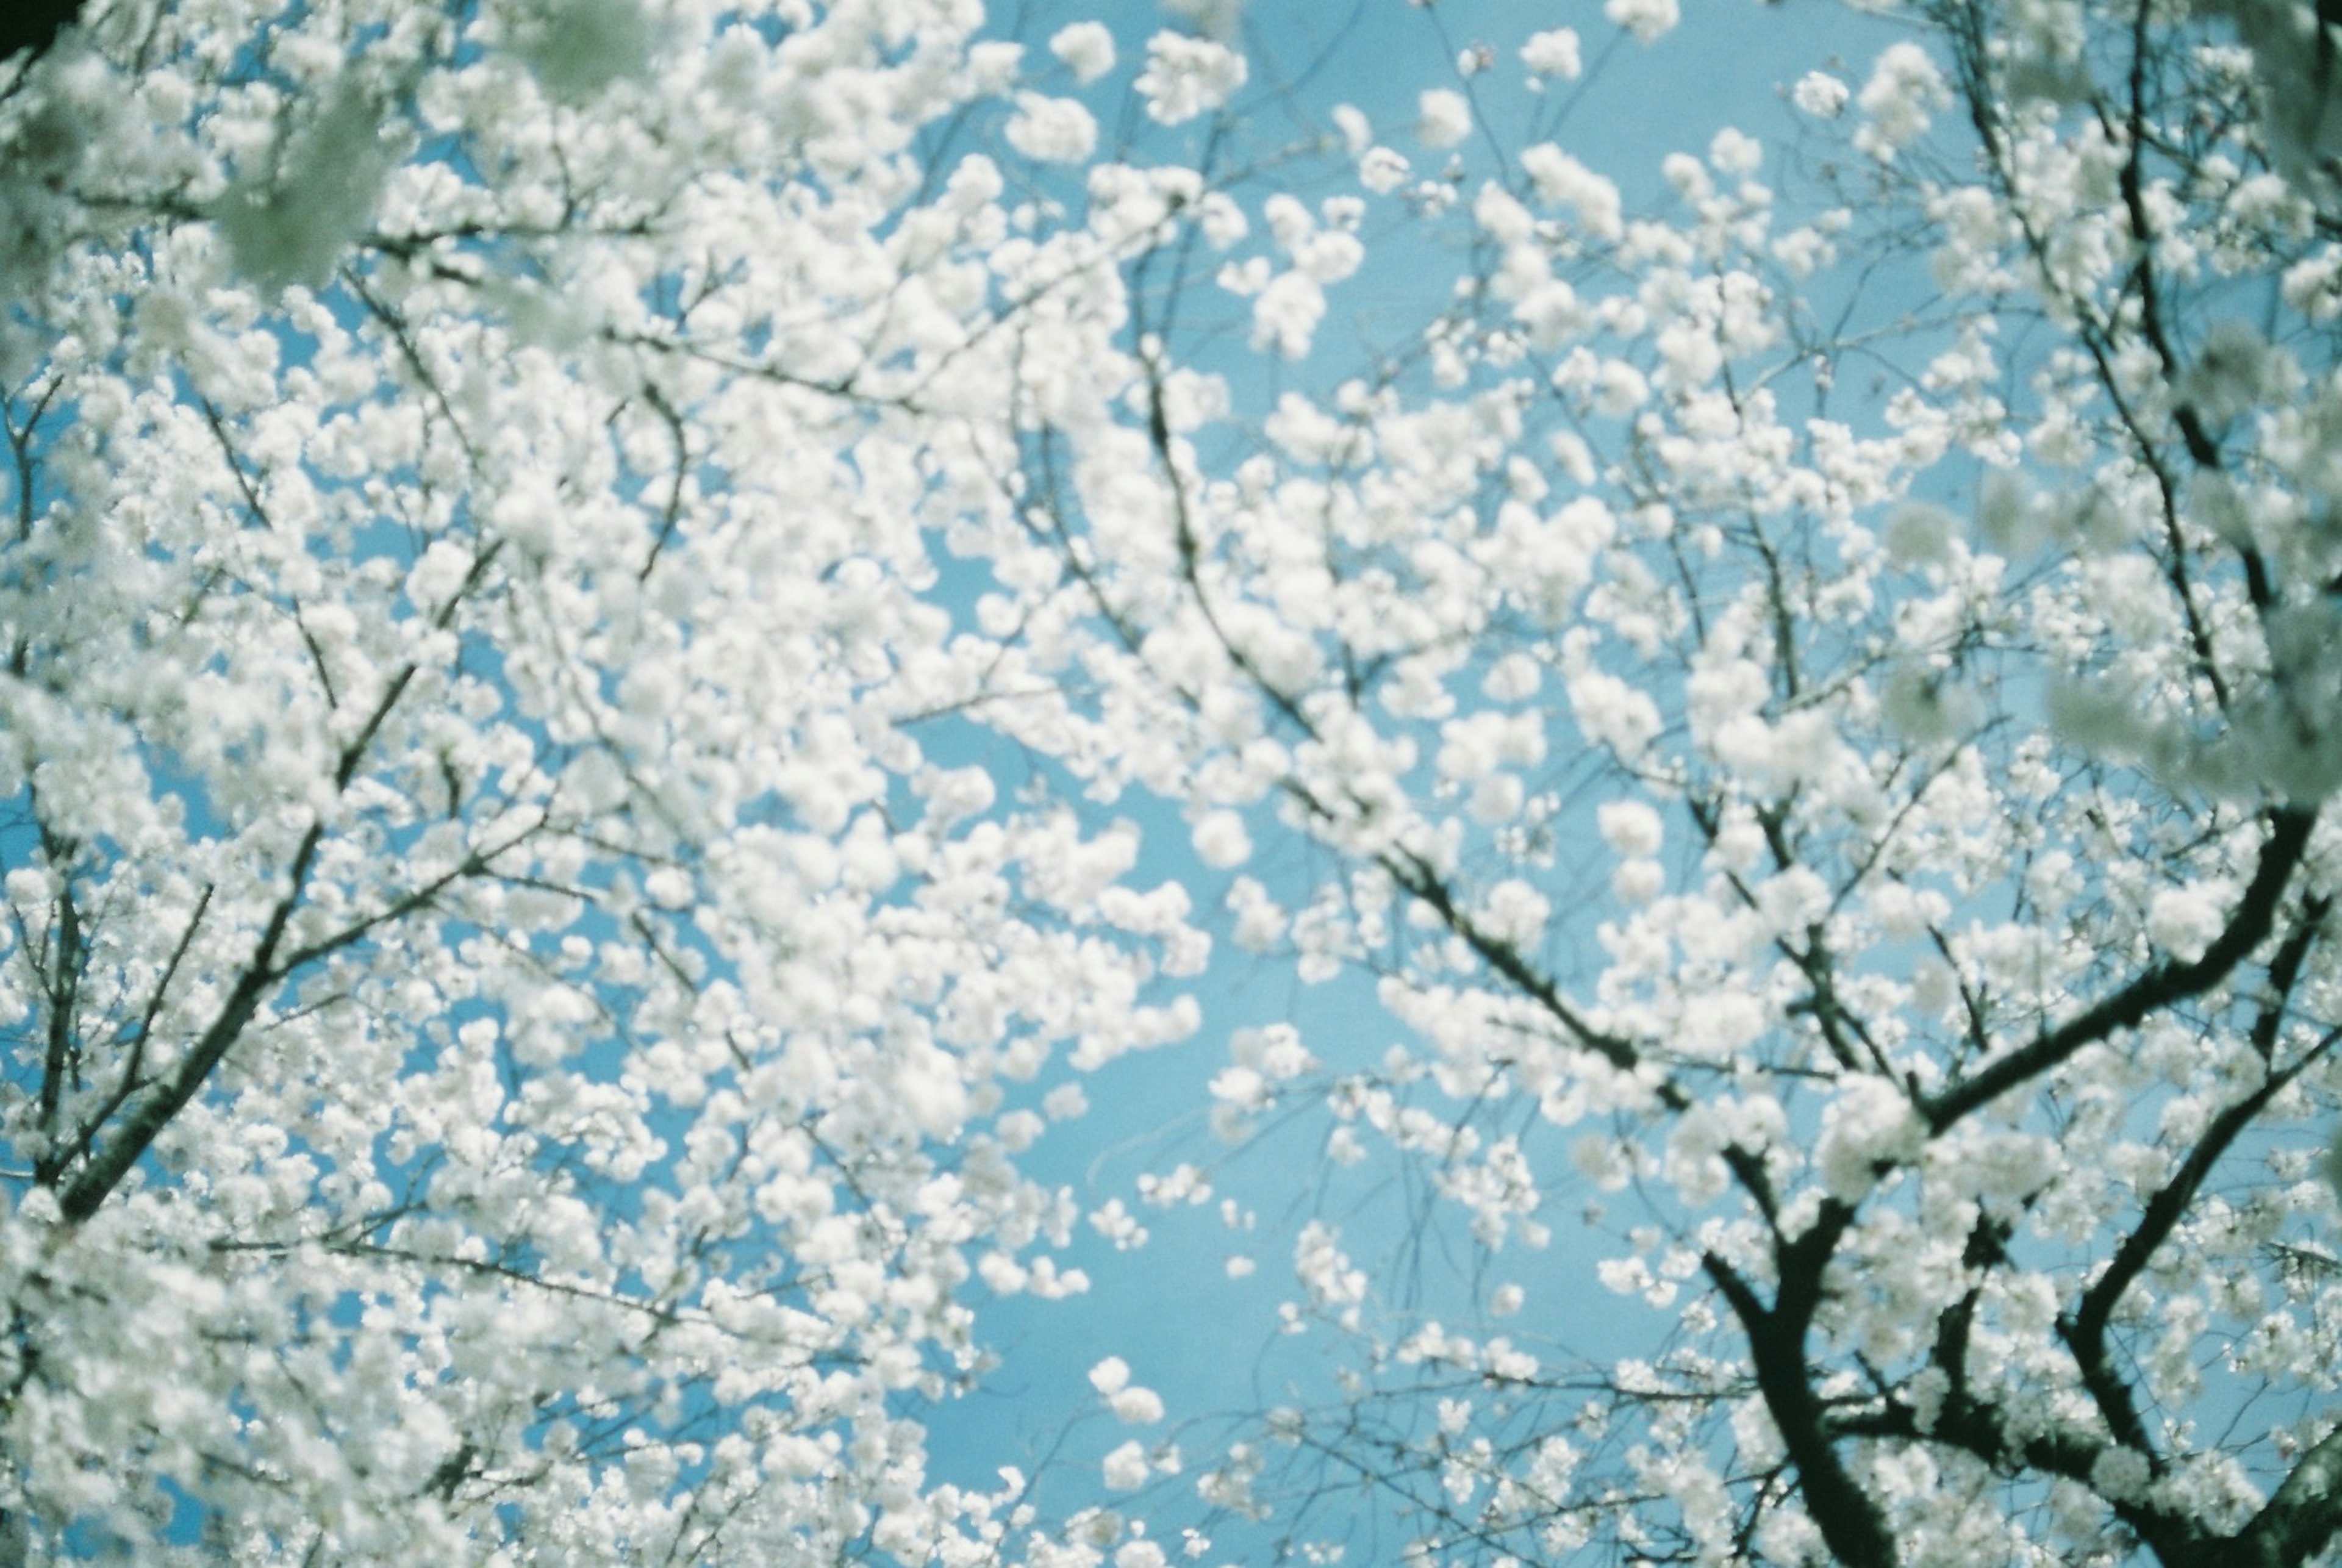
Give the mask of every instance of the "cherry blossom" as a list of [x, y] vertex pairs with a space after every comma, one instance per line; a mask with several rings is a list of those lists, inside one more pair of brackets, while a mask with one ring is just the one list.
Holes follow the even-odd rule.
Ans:
[[[1336, 1463], [1411, 1538], [1405, 1561], [2254, 1564], [2322, 1561], [2338, 1534], [2336, 880], [2342, 280], [2328, 35], [2286, 6], [1945, 3], [1857, 58], [1785, 81], [1780, 123], [1728, 127], [1642, 170], [1604, 169], [1566, 114], [1610, 56], [1720, 23], [1661, 0], [1608, 0], [1602, 35], [1443, 41], [1384, 135], [1355, 107], [1312, 123], [1224, 5], [1119, 49], [1103, 14], [1024, 39], [971, 0], [115, 3], [0, 68], [0, 396], [14, 513], [1, 577], [0, 1552], [12, 1561], [1105, 1563], [1236, 1559], [1214, 1532], [1307, 1529]], [[1075, 1500], [1012, 1465], [978, 1487], [931, 1473], [926, 1417], [993, 1371], [986, 1313], [1015, 1295], [1065, 1304], [1193, 1213], [1224, 1227], [1225, 1274], [1290, 1280], [1269, 1332], [1320, 1358], [1234, 1435], [1210, 1441], [1140, 1344], [1091, 1363]], [[1236, 1161], [1182, 1154], [1118, 1196], [1037, 1181], [1125, 1056], [1193, 1040], [1192, 1125], [1224, 1146], [1314, 1135], [1325, 1183], [1406, 1193], [1407, 1243], [1385, 1256], [1363, 1201], [1265, 1231]], [[1235, 966], [1372, 1002], [1372, 1046], [1311, 1014], [1226, 1027], [1207, 1006]], [[1651, 1327], [1638, 1353], [1573, 1353], [1589, 1313]]]

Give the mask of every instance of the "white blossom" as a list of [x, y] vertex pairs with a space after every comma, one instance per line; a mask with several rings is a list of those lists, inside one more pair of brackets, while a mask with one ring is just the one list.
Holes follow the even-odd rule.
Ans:
[[1358, 170], [1360, 184], [1377, 195], [1388, 194], [1405, 183], [1410, 175], [1411, 168], [1405, 156], [1387, 147], [1376, 146], [1368, 149], [1359, 159]]
[[1536, 144], [1522, 151], [1520, 164], [1530, 178], [1539, 198], [1549, 205], [1568, 206], [1589, 233], [1600, 239], [1616, 240], [1623, 232], [1621, 198], [1614, 183], [1585, 167], [1552, 144]]
[[1627, 31], [1641, 44], [1649, 45], [1674, 29], [1681, 20], [1678, 0], [1606, 0], [1604, 13], [1606, 18]]
[[2159, 889], [2153, 897], [2147, 918], [2147, 930], [2156, 944], [2183, 960], [2199, 958], [2226, 925], [2237, 894], [2233, 884], [2216, 879], [2184, 887]]
[[1243, 55], [1211, 39], [1165, 32], [1155, 35], [1147, 44], [1147, 64], [1133, 85], [1145, 100], [1148, 115], [1160, 124], [1175, 126], [1223, 105], [1248, 77], [1248, 64]]
[[1469, 104], [1462, 95], [1450, 89], [1426, 89], [1419, 97], [1416, 135], [1427, 148], [1449, 148], [1462, 142], [1471, 131], [1472, 118]]
[[[1858, 87], [1795, 61], [1796, 157], [1735, 129], [1622, 165], [1588, 119], [1698, 95], [1655, 41], [1686, 22], [1673, 0], [1609, 0], [1600, 71], [1560, 25], [1521, 45], [1534, 116], [1474, 100], [1499, 57], [1445, 5], [1303, 66], [1277, 17], [1183, 0], [1122, 87], [1114, 13], [1036, 19], [973, 0], [181, 4], [105, 7], [2, 67], [0, 684], [0, 1559], [268, 1563], [909, 1563], [1136, 1568], [1392, 1540], [1391, 1561], [2017, 1563], [2301, 1560], [2333, 1535], [2337, 983], [2342, 377], [2328, 43], [2306, 8], [1911, 7]], [[1068, 1421], [1068, 1473], [970, 1480], [930, 1428], [946, 1401], [1024, 1390], [1016, 1425]], [[1209, 1424], [1215, 1376], [1083, 1310], [1096, 1295], [1194, 1316], [1286, 1407]], [[1413, 165], [1328, 87], [1372, 77], [1423, 148]], [[1317, 1541], [1326, 1473], [1379, 1480]], [[1777, 57], [1701, 16], [1736, 70]]]
[[1107, 1397], [1107, 1404], [1117, 1419], [1125, 1423], [1143, 1425], [1160, 1422], [1165, 1416], [1165, 1405], [1159, 1395], [1150, 1389], [1132, 1386], [1119, 1390]]
[[1533, 76], [1576, 79], [1581, 73], [1579, 37], [1573, 29], [1564, 27], [1541, 31], [1531, 35], [1521, 47], [1520, 56], [1523, 63]]
[[1252, 844], [1241, 816], [1233, 811], [1222, 810], [1209, 813], [1196, 824], [1192, 835], [1198, 854], [1206, 864], [1222, 869], [1231, 868], [1243, 863], [1251, 854]]
[[1707, 160], [1718, 174], [1729, 175], [1746, 175], [1754, 173], [1762, 163], [1763, 148], [1756, 140], [1732, 127], [1725, 127], [1711, 139]]
[[1049, 52], [1066, 65], [1077, 82], [1086, 85], [1096, 81], [1112, 70], [1117, 56], [1112, 34], [1105, 25], [1094, 20], [1067, 25], [1052, 35], [1048, 42]]
[[1017, 95], [1017, 110], [1004, 128], [1006, 138], [1016, 150], [1040, 162], [1077, 163], [1086, 159], [1096, 147], [1097, 125], [1087, 109], [1073, 100], [1048, 97], [1030, 92]]
[[1605, 803], [1597, 811], [1598, 824], [1605, 842], [1620, 855], [1633, 856], [1656, 854], [1660, 846], [1664, 832], [1658, 814], [1646, 803], [1629, 800]]
[[1146, 1450], [1138, 1441], [1133, 1440], [1122, 1443], [1107, 1454], [1102, 1463], [1103, 1484], [1110, 1491], [1128, 1491], [1145, 1485], [1152, 1471]]
[[1948, 95], [1936, 64], [1918, 45], [1904, 42], [1890, 45], [1878, 56], [1869, 78], [1856, 98], [1867, 121], [1857, 137], [1858, 145], [1874, 156], [1887, 161], [1928, 128], [1933, 112], [1948, 102]]
[[1822, 119], [1833, 119], [1841, 113], [1851, 95], [1851, 91], [1842, 80], [1826, 72], [1809, 71], [1797, 81], [1792, 95], [1796, 106], [1805, 114]]

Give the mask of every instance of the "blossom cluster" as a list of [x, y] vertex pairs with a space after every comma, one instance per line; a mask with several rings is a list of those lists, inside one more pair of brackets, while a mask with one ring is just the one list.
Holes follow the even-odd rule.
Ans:
[[[1649, 203], [1543, 128], [1509, 142], [1486, 76], [1516, 67], [1540, 106], [1596, 87], [1606, 50], [1668, 46], [1676, 0], [1608, 0], [1601, 22], [1464, 54], [1390, 125], [1346, 106], [1297, 148], [1249, 137], [1256, 71], [1224, 6], [1137, 43], [1078, 19], [1027, 48], [961, 0], [264, 5], [105, 7], [48, 55], [0, 65], [0, 385], [15, 524], [0, 544], [0, 1552], [42, 1561], [94, 1540], [150, 1561], [897, 1563], [1154, 1568], [1284, 1506], [1276, 1455], [1342, 1454], [1412, 1509], [1420, 1561], [1576, 1553], [1742, 1564], [2313, 1561], [2342, 1530], [2337, 1206], [2318, 1151], [2342, 1087], [2342, 983], [2327, 926], [2342, 850], [2322, 813], [2342, 783], [2342, 365], [2333, 115], [2307, 109], [2289, 7], [2195, 17], [2090, 0], [1945, 5], [1857, 67], [1787, 86], [1816, 160], [1736, 128], [1664, 160]], [[1364, 975], [1396, 1043], [1366, 1055], [1290, 1021], [1234, 1034], [1197, 1120], [1233, 1143], [1294, 1118], [1454, 1225], [1473, 1300], [1438, 1322], [1331, 1215], [1298, 1226], [1281, 1329], [1339, 1346], [1328, 1400], [1288, 1406], [1192, 1471], [1166, 1393], [1096, 1361], [1114, 1503], [1045, 1518], [1018, 1471], [984, 1492], [931, 1477], [921, 1413], [989, 1371], [984, 1305], [1081, 1293], [1076, 1236], [1135, 1252], [1155, 1223], [1028, 1175], [1112, 1062], [1198, 1033], [1214, 936], [1306, 985]], [[1397, 346], [1356, 358], [1328, 327], [1395, 256], [1446, 266]], [[1575, 1365], [1557, 1343], [1588, 1283], [1663, 1317], [1650, 1355]], [[1525, 1262], [1568, 1223], [1608, 1249], [1572, 1302]], [[1156, 870], [1123, 804], [1186, 826], [1179, 878]], [[1158, 1210], [1208, 1203], [1218, 1173], [1183, 1164], [1139, 1190]]]

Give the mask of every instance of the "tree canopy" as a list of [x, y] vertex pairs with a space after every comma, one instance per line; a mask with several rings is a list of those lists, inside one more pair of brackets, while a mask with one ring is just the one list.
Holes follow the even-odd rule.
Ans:
[[[11, 516], [0, 558], [0, 1562], [1090, 1565], [1322, 1561], [2274, 1568], [2330, 1560], [2342, 1519], [2340, 835], [2324, 812], [2342, 776], [2342, 98], [2327, 10], [2279, 0], [1881, 0], [1856, 11], [1863, 52], [1783, 80], [1780, 113], [1637, 170], [1598, 167], [1576, 108], [1623, 53], [1795, 15], [1617, 0], [1483, 45], [1469, 0], [1431, 4], [1411, 122], [1318, 103], [1233, 3], [1142, 19], [946, 0], [96, 0], [0, 35], [0, 394]], [[1085, 1230], [1136, 1251], [1154, 1209], [1267, 1202], [1212, 1154], [1097, 1204], [1036, 1172], [1152, 1048], [1205, 1056], [1191, 1105], [1226, 1150], [1299, 1139], [1326, 1198], [1295, 1228], [1280, 1327], [1325, 1355], [1228, 1424], [1110, 1356], [1087, 1374], [1121, 1441], [1063, 1485], [1004, 1454], [995, 1484], [933, 1474], [927, 1423], [998, 1370], [987, 1328], [1012, 1297], [1076, 1310]], [[1261, 973], [1373, 996], [1373, 1050], [1292, 1016], [1229, 1031], [1219, 994]], [[1566, 1348], [1608, 1295], [1651, 1330], [1635, 1356]], [[1369, 1252], [1351, 1190], [1402, 1193], [1404, 1243]]]

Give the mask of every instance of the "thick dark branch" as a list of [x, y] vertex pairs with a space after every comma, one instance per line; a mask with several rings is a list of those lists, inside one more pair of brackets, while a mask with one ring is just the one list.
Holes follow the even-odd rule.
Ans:
[[2107, 1498], [2096, 1491], [2093, 1477], [2109, 1445], [2098, 1440], [2063, 1431], [2035, 1432], [2020, 1440], [2010, 1437], [2010, 1424], [1996, 1404], [1971, 1401], [1957, 1411], [1948, 1408], [1924, 1432], [1910, 1407], [1897, 1400], [1883, 1409], [1834, 1413], [1828, 1426], [1835, 1436], [1882, 1438], [1926, 1443], [1968, 1453], [2002, 1474], [2016, 1475], [2027, 1471], [2072, 1481], [2101, 1496], [2111, 1513], [2169, 1568], [2208, 1568], [2210, 1542], [2194, 1518], [2137, 1502]]
[[2164, 1464], [2137, 1413], [2132, 1389], [2117, 1370], [2106, 1340], [2108, 1323], [2123, 1297], [2179, 1223], [2216, 1164], [2268, 1104], [2312, 1064], [2323, 1058], [2341, 1034], [2336, 1034], [2284, 1072], [2273, 1074], [2253, 1093], [2218, 1114], [2176, 1174], [2148, 1201], [2137, 1226], [2124, 1240], [2106, 1270], [2083, 1295], [2075, 1312], [2059, 1319], [2057, 1329], [2076, 1361], [2087, 1390], [2111, 1431], [2125, 1444], [2147, 1454], [2159, 1474]]
[[2327, 894], [2307, 896], [2296, 925], [2271, 960], [2268, 970], [2268, 990], [2248, 1036], [2253, 1048], [2265, 1063], [2273, 1060], [2288, 1001], [2308, 952], [2322, 934], [2333, 900]]
[[1712, 1252], [1702, 1258], [1703, 1267], [1730, 1306], [1747, 1341], [1758, 1387], [1796, 1473], [1807, 1512], [1837, 1562], [1847, 1568], [1897, 1568], [1899, 1553], [1877, 1504], [1839, 1458], [1820, 1400], [1810, 1384], [1806, 1345], [1812, 1311], [1819, 1297], [1819, 1267], [1791, 1273], [1791, 1263], [1808, 1263], [1813, 1252], [1825, 1261], [1852, 1213], [1831, 1202], [1814, 1228], [1784, 1252], [1779, 1301], [1769, 1309], [1732, 1266]]
[[0, 7], [0, 61], [5, 61], [28, 49], [37, 55], [48, 49], [63, 28], [77, 19], [83, 0], [10, 0]]
[[1933, 1132], [1939, 1133], [2009, 1090], [2060, 1064], [2084, 1048], [2136, 1025], [2155, 1012], [2201, 994], [2224, 981], [2270, 934], [2288, 884], [2302, 857], [2317, 818], [2316, 810], [2290, 805], [2271, 813], [2269, 832], [2254, 874], [2221, 934], [2197, 960], [2162, 962], [2076, 1016], [1997, 1059], [1920, 1104]]
[[[2326, 1056], [2333, 1037], [2281, 1071], [2270, 1073], [2257, 1088], [2217, 1114], [2174, 1176], [2146, 1203], [2138, 1225], [2124, 1239], [2106, 1270], [2082, 1296], [2067, 1326], [2068, 1342], [2087, 1375], [2093, 1363], [2104, 1362], [2104, 1332], [2120, 1299], [2145, 1269], [2156, 1250], [2169, 1237], [2217, 1163], [2266, 1106], [2311, 1064]], [[2283, 996], [2290, 990], [2315, 934], [2323, 900], [2284, 944], [2270, 969], [2274, 999], [2261, 1015], [2266, 1020], [2278, 1015]]]
[[[1932, 1353], [1933, 1363], [1945, 1373], [1948, 1386], [1943, 1409], [1947, 1419], [1957, 1420], [1968, 1405], [1968, 1353], [1982, 1292], [1981, 1283], [1967, 1291], [1957, 1303], [1939, 1315]], [[2008, 1221], [1981, 1208], [1963, 1249], [1963, 1268], [1982, 1273], [2007, 1261], [2006, 1246], [2014, 1228]]]
[[2342, 1428], [2315, 1443], [2225, 1553], [2219, 1568], [2296, 1568], [2320, 1554], [2342, 1528]]

